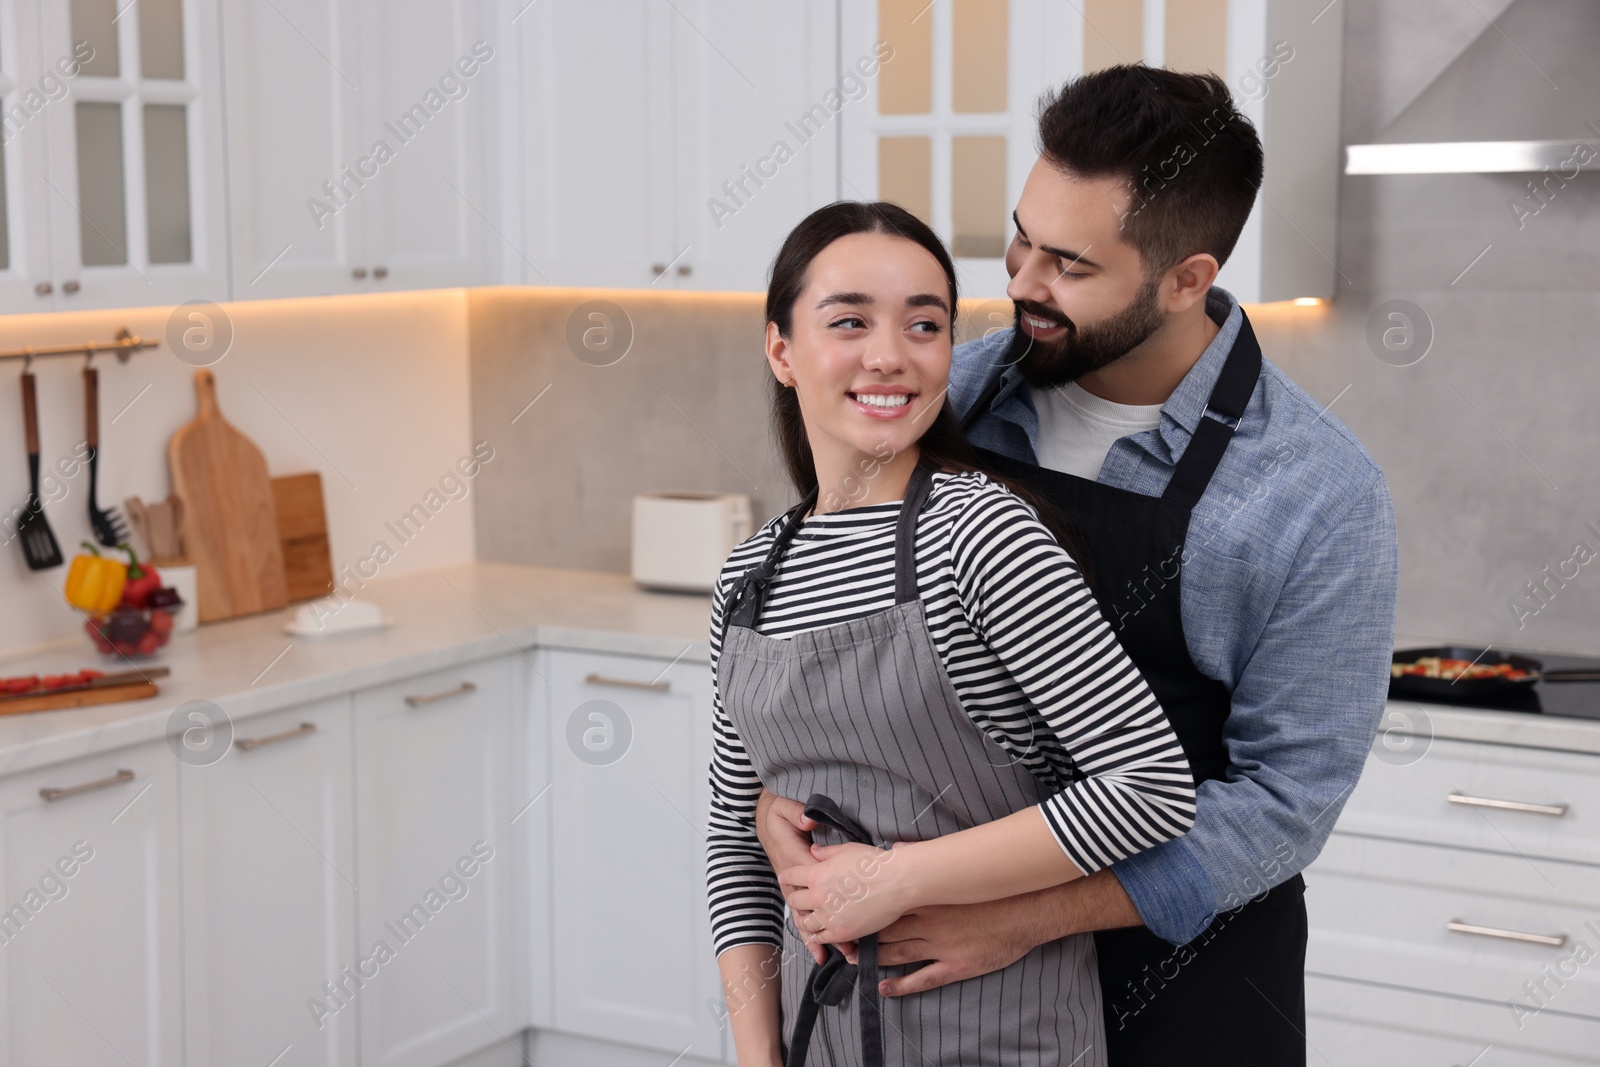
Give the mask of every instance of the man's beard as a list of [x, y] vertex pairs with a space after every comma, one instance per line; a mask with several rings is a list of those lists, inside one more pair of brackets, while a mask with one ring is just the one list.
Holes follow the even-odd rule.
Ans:
[[[1164, 324], [1165, 316], [1158, 304], [1160, 280], [1158, 276], [1146, 280], [1127, 306], [1110, 318], [1091, 326], [1080, 328], [1063, 314], [1026, 301], [1015, 303], [1016, 323], [1007, 363], [1017, 365], [1025, 381], [1036, 388], [1050, 388], [1064, 385], [1114, 362], [1145, 341]], [[1058, 323], [1066, 327], [1066, 335], [1057, 341], [1039, 341], [1025, 331], [1020, 318], [1024, 312], [1035, 318]]]

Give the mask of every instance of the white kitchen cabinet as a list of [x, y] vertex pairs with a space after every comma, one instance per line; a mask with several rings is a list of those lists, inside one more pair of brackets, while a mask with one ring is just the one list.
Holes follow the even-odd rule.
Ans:
[[183, 801], [186, 1024], [189, 1063], [226, 1067], [355, 1067], [357, 1020], [365, 992], [354, 985], [356, 880], [351, 741], [351, 698], [347, 695], [251, 718], [236, 725], [233, 748], [216, 764], [181, 767]]
[[664, 272], [673, 258], [675, 186], [672, 95], [659, 89], [673, 80], [672, 8], [642, 0], [588, 0], [582, 3], [543, 3], [522, 13], [518, 21], [523, 88], [521, 101], [521, 162], [525, 240], [523, 281], [532, 284], [672, 288], [675, 275]]
[[929, 4], [922, 0], [880, 0], [841, 5], [841, 69], [886, 43], [892, 56], [868, 82], [866, 97], [842, 109], [842, 196], [897, 201], [923, 218], [953, 247], [966, 296], [1002, 298], [1008, 280], [1002, 256], [1011, 235], [1009, 217], [1037, 155], [1036, 104], [1043, 93], [1072, 77], [1117, 63], [1139, 62], [1215, 72], [1227, 81], [1238, 106], [1257, 127], [1266, 149], [1266, 179], [1250, 219], [1218, 281], [1246, 303], [1334, 295], [1339, 133], [1342, 7], [1304, 0], [1095, 0], [1085, 4], [1057, 4], [1039, 0]]
[[[1489, 1002], [1415, 992], [1392, 985], [1357, 983], [1309, 974], [1306, 981], [1308, 1061], [1328, 1067], [1566, 1067], [1597, 1063], [1596, 1049], [1600, 1047], [1600, 1022], [1561, 1013], [1557, 999], [1552, 1009], [1522, 1020], [1521, 1027], [1504, 1002]], [[1543, 976], [1530, 973], [1530, 981]]]
[[1600, 770], [1600, 756], [1439, 739], [1413, 749], [1398, 749], [1381, 733], [1363, 775], [1320, 856], [1305, 872], [1310, 930], [1307, 954], [1308, 1040], [1331, 1063], [1475, 1063], [1527, 1067], [1600, 1061], [1600, 987], [1590, 969], [1600, 941], [1600, 862], [1596, 861], [1594, 812], [1587, 806]]
[[513, 722], [513, 747], [519, 755], [519, 770], [514, 777], [512, 822], [519, 854], [516, 896], [524, 940], [523, 956], [528, 964], [525, 980], [527, 993], [522, 1022], [530, 1027], [551, 1028], [554, 1019], [553, 1006], [555, 976], [552, 913], [553, 882], [556, 872], [552, 862], [551, 737], [549, 726], [549, 652], [542, 649], [530, 651], [523, 676], [523, 705]]
[[1418, 761], [1399, 763], [1371, 759], [1357, 787], [1351, 794], [1338, 823], [1342, 831], [1398, 839], [1432, 841], [1461, 848], [1558, 859], [1600, 866], [1600, 807], [1593, 803], [1600, 760], [1592, 755], [1435, 739]]
[[491, 280], [487, 250], [499, 212], [488, 134], [497, 115], [499, 67], [515, 60], [507, 35], [500, 34], [485, 0], [450, 0], [444, 3], [286, 0], [268, 4], [227, 0], [226, 31], [235, 299], [470, 285]]
[[[339, 181], [341, 167], [358, 163], [363, 136], [359, 80], [363, 75], [355, 6], [347, 0], [276, 0], [270, 4], [241, 0], [224, 0], [224, 50], [227, 81], [229, 175], [234, 297], [244, 299], [360, 291], [352, 272], [366, 267], [363, 216], [358, 200], [334, 203], [323, 183]], [[329, 205], [329, 211], [312, 210], [317, 203]]]
[[554, 1026], [561, 1031], [709, 1059], [722, 1056], [721, 989], [711, 943], [704, 880], [704, 826], [709, 803], [708, 769], [711, 755], [711, 673], [706, 665], [581, 652], [553, 651], [548, 656], [553, 845], [555, 981]]
[[798, 132], [793, 127], [835, 82], [835, 6], [695, 0], [663, 5], [640, 0], [565, 0], [532, 6], [518, 20], [522, 53], [522, 174], [527, 283], [747, 291], [765, 288], [767, 270], [784, 236], [809, 211], [838, 197], [835, 132], [826, 121]]
[[363, 1067], [435, 1067], [499, 1042], [526, 1023], [514, 888], [516, 860], [511, 719], [521, 699], [523, 660], [514, 655], [426, 674], [355, 694], [355, 716], [358, 934], [353, 949], [371, 978], [357, 996]]
[[501, 227], [487, 131], [493, 128], [499, 102], [495, 88], [501, 66], [515, 61], [512, 40], [495, 21], [486, 0], [359, 0], [364, 60], [363, 127], [367, 132], [356, 145], [366, 157], [380, 142], [393, 148], [393, 160], [380, 165], [359, 195], [365, 222], [365, 255], [372, 289], [413, 289], [482, 284], [493, 279], [486, 264], [488, 245], [501, 239], [495, 232]]
[[9, 248], [0, 286], [0, 309], [7, 311], [72, 310], [225, 298], [228, 290], [220, 61], [217, 47], [216, 0], [157, 0], [127, 19], [112, 0], [46, 0], [9, 6], [11, 41], [6, 50], [19, 64], [6, 80], [7, 135], [6, 186]]
[[[540, 2], [517, 20], [523, 78], [521, 159], [526, 234], [523, 282], [533, 284], [646, 287], [672, 257], [674, 180], [671, 95], [660, 88], [671, 80], [671, 7], [644, 0]], [[671, 287], [671, 274], [659, 286]]]
[[0, 40], [14, 42], [13, 46], [0, 52], [0, 97], [5, 103], [0, 151], [0, 307], [6, 311], [48, 311], [54, 306], [54, 281], [48, 207], [51, 192], [46, 173], [49, 146], [45, 115], [64, 87], [63, 72], [76, 69], [72, 57], [65, 57], [59, 70], [40, 53], [39, 7], [35, 4], [0, 5]]
[[744, 291], [765, 289], [770, 265], [787, 233], [811, 211], [838, 198], [836, 119], [829, 107], [838, 79], [835, 9], [831, 4], [749, 3], [745, 0], [684, 0], [673, 23], [676, 173], [677, 177], [673, 277], [679, 288]]
[[1570, 960], [1580, 942], [1588, 945], [1587, 957], [1600, 942], [1600, 867], [1340, 834], [1332, 836], [1315, 864], [1317, 921], [1308, 946], [1307, 969], [1318, 974], [1389, 984], [1506, 1005], [1525, 1001], [1537, 1008], [1523, 984], [1547, 967], [1563, 978], [1558, 997], [1552, 987], [1553, 1005], [1566, 1014], [1588, 1016], [1600, 1024], [1600, 975]]
[[181, 907], [176, 774], [173, 754], [159, 741], [0, 779], [0, 908], [0, 1001], [7, 1013], [0, 1035], [0, 1064], [6, 1067], [69, 1063], [75, 1067], [164, 1067], [181, 1062]]

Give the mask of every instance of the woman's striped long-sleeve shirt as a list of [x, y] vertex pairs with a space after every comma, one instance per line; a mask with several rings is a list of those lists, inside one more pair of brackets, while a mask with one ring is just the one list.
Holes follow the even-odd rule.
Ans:
[[[935, 648], [965, 710], [976, 724], [1036, 776], [1048, 796], [1039, 806], [1065, 855], [1086, 874], [1187, 831], [1195, 815], [1191, 770], [1166, 716], [1102, 616], [1076, 565], [1026, 503], [982, 473], [937, 473], [915, 534], [918, 587]], [[779, 639], [890, 608], [894, 605], [894, 548], [899, 501], [828, 513], [806, 519], [784, 555], [755, 625], [760, 633]], [[756, 835], [754, 815], [761, 783], [718, 694], [716, 698], [707, 863], [708, 892], [716, 953], [747, 942], [781, 945], [783, 901], [773, 869]], [[714, 671], [720, 654], [725, 602], [732, 584], [768, 552], [785, 516], [779, 515], [734, 550], [722, 570], [712, 598], [711, 659]]]

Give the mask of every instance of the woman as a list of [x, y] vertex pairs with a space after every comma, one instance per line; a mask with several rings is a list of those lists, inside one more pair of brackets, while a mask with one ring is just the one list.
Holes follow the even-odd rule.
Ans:
[[[915, 907], [988, 901], [1061, 884], [1185, 832], [1194, 820], [1190, 768], [1165, 716], [1102, 618], [1070, 553], [1066, 522], [1048, 513], [1059, 539], [1018, 489], [977, 468], [945, 398], [957, 288], [953, 264], [933, 231], [896, 205], [841, 202], [814, 212], [789, 235], [775, 262], [765, 310], [777, 429], [792, 478], [805, 499], [740, 545], [727, 560], [714, 595], [711, 648], [716, 687], [708, 873], [712, 925], [739, 1064], [946, 1064], [1103, 1063], [1103, 1028], [1092, 937], [1085, 935], [1041, 945], [1006, 969], [906, 998], [879, 998], [875, 933]], [[820, 863], [774, 873], [754, 831], [754, 810], [760, 788], [808, 802]], [[780, 882], [794, 887], [794, 913], [785, 921]], [[826, 945], [824, 963], [812, 960], [811, 945]]]

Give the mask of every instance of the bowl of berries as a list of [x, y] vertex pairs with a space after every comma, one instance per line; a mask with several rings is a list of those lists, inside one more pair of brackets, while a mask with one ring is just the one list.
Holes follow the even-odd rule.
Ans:
[[98, 548], [86, 540], [87, 553], [76, 556], [70, 569], [65, 591], [68, 601], [85, 612], [85, 629], [101, 654], [126, 658], [150, 656], [166, 645], [175, 626], [175, 615], [184, 602], [174, 588], [163, 586], [156, 568], [140, 562], [128, 544], [118, 545], [129, 557], [128, 564], [99, 554]]

